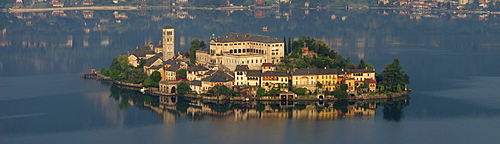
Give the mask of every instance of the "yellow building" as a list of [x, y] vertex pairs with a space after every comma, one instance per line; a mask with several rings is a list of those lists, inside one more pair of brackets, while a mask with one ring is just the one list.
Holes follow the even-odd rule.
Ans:
[[339, 70], [337, 69], [299, 69], [292, 74], [292, 85], [298, 88], [303, 87], [301, 88], [306, 88], [311, 91], [313, 91], [317, 89], [320, 91], [334, 91], [337, 86]]

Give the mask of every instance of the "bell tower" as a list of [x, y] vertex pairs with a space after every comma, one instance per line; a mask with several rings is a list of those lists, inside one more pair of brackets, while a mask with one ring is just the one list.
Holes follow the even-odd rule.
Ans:
[[175, 53], [174, 33], [174, 27], [168, 25], [164, 27], [163, 28], [163, 34], [162, 32], [163, 40], [163, 60], [165, 61], [174, 57]]

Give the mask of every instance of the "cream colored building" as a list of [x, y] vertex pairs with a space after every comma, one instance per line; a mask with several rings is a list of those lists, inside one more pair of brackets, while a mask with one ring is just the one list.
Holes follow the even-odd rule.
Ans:
[[300, 69], [292, 73], [292, 85], [297, 88], [306, 88], [309, 90], [313, 91], [316, 89], [323, 91], [332, 91], [336, 88], [342, 84], [347, 84], [348, 88], [347, 92], [354, 92], [356, 89], [358, 87], [366, 81], [369, 85], [369, 90], [373, 92], [376, 88], [376, 74], [374, 69], [314, 69], [310, 68], [308, 69]]
[[196, 54], [197, 56], [197, 63], [208, 67], [215, 66], [219, 66], [223, 65], [230, 70], [234, 70], [237, 65], [247, 65], [251, 69], [261, 69], [260, 66], [264, 63], [270, 63], [275, 64], [279, 62], [284, 55], [284, 42], [276, 38], [265, 36], [249, 34], [240, 34], [232, 33], [221, 37], [210, 39], [210, 51], [202, 50], [198, 50]]

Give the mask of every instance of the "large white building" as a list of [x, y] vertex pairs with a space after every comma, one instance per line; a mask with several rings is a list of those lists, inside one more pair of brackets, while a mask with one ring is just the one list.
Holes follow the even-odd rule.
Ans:
[[221, 37], [214, 38], [210, 40], [210, 50], [198, 50], [196, 54], [197, 58], [197, 63], [208, 67], [213, 66], [224, 66], [230, 70], [234, 70], [237, 65], [247, 65], [251, 69], [261, 69], [261, 64], [266, 63], [277, 64], [284, 55], [284, 42], [276, 38], [265, 36], [250, 34], [240, 34], [232, 33]]

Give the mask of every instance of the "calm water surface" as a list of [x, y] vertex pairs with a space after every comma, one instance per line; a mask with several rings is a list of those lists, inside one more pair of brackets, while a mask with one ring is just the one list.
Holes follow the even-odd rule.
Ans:
[[[93, 17], [85, 19], [81, 11], [65, 11], [66, 16], [50, 13], [26, 13], [20, 14], [0, 13], [0, 121], [0, 143], [194, 143], [310, 143], [314, 142], [331, 143], [499, 143], [500, 121], [499, 93], [500, 77], [500, 38], [499, 15], [469, 15], [465, 18], [458, 18], [453, 14], [432, 14], [440, 18], [429, 18], [414, 12], [396, 14], [390, 10], [386, 16], [382, 11], [310, 11], [307, 15], [302, 10], [258, 13], [248, 12], [189, 11], [185, 13], [166, 11], [118, 11], [128, 15], [130, 19], [115, 19], [112, 11], [93, 11]], [[154, 108], [158, 105], [157, 98], [144, 96], [131, 92], [118, 90], [109, 84], [79, 79], [79, 73], [87, 72], [92, 68], [107, 67], [114, 56], [134, 50], [136, 46], [159, 41], [161, 27], [168, 24], [176, 27], [177, 48], [187, 50], [192, 39], [197, 38], [206, 41], [213, 35], [224, 35], [231, 32], [260, 34], [280, 38], [286, 37], [297, 38], [304, 35], [322, 39], [342, 55], [350, 57], [356, 64], [361, 58], [373, 64], [379, 73], [394, 58], [399, 58], [406, 71], [411, 77], [413, 91], [405, 106], [394, 113], [384, 111], [384, 106], [380, 105], [373, 111], [374, 115], [343, 116], [324, 120], [301, 118], [270, 118], [242, 120], [233, 114], [228, 116], [206, 115], [191, 115], [182, 110], [188, 102], [193, 106], [195, 101], [177, 101], [177, 111], [166, 111], [159, 113]], [[213, 109], [242, 109], [250, 111], [244, 104], [229, 104], [230, 108], [207, 104]], [[280, 111], [293, 111], [287, 108], [279, 108]], [[268, 31], [262, 31], [262, 27], [268, 27]]]

